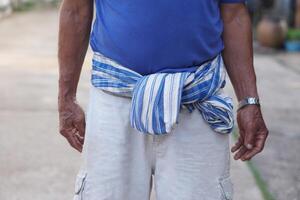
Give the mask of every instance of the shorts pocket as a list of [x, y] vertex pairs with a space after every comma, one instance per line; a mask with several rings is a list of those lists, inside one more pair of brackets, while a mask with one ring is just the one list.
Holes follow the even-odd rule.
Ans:
[[221, 191], [222, 198], [220, 199], [225, 200], [232, 200], [233, 198], [233, 185], [231, 181], [230, 176], [226, 176], [224, 177], [223, 177], [219, 179], [219, 183]]
[[78, 175], [77, 176], [75, 184], [75, 195], [73, 200], [83, 200], [83, 195], [86, 182], [87, 173], [84, 171], [80, 171]]

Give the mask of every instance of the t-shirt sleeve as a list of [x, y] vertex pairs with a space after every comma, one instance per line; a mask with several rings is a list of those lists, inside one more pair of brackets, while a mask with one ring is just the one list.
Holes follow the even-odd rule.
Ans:
[[245, 0], [220, 0], [220, 3], [244, 3], [247, 1]]

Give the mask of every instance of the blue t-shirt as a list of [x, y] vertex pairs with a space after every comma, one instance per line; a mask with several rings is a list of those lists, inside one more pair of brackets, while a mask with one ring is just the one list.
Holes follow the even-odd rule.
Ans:
[[223, 31], [223, 26], [219, 7], [221, 3], [242, 3], [246, 0], [96, 0], [96, 17], [91, 36], [91, 46], [93, 51], [101, 53], [107, 57], [112, 59], [122, 65], [143, 75], [159, 72], [192, 71], [200, 64], [217, 56], [223, 49], [223, 44], [221, 36]]

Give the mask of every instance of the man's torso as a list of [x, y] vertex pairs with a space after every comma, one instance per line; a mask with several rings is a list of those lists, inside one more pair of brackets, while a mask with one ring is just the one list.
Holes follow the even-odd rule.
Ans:
[[242, 2], [244, 0], [188, 0], [184, 1], [174, 0], [132, 0], [128, 1], [124, 0], [96, 0], [96, 16], [91, 37], [91, 44], [93, 51], [101, 53], [121, 64], [143, 75], [154, 73], [161, 71], [191, 71], [195, 70], [195, 66], [213, 58], [221, 52], [223, 48], [221, 36], [223, 30], [223, 26], [220, 14], [220, 3]]

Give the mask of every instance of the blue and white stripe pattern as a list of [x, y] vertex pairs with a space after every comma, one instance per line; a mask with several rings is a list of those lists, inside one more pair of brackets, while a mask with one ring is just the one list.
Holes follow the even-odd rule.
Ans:
[[130, 117], [131, 126], [141, 132], [158, 135], [170, 132], [178, 122], [178, 116], [181, 106], [187, 107], [191, 112], [196, 109], [199, 110], [204, 119], [215, 132], [222, 133], [229, 133], [233, 130], [234, 122], [232, 100], [231, 98], [223, 94], [222, 88], [225, 86], [225, 79], [226, 73], [221, 55], [219, 55], [213, 60], [199, 66], [195, 72], [157, 73], [143, 76], [127, 68], [104, 56], [99, 53], [95, 53], [93, 58], [92, 85], [107, 92], [126, 97], [132, 98]]

